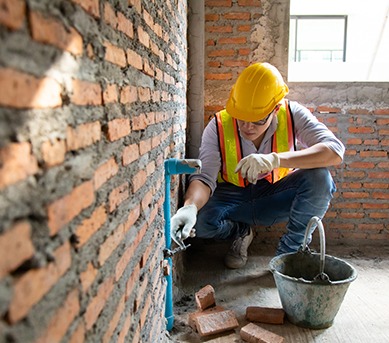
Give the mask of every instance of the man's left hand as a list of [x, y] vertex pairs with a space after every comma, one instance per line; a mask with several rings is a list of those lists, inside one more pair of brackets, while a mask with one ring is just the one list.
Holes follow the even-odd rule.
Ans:
[[234, 172], [240, 172], [243, 178], [246, 178], [251, 184], [256, 184], [259, 175], [270, 172], [274, 169], [279, 168], [280, 164], [280, 160], [278, 155], [274, 152], [269, 154], [251, 154], [242, 159], [238, 164]]

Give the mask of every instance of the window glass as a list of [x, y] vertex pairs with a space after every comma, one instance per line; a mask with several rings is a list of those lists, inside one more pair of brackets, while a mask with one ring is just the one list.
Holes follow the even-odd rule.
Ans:
[[389, 81], [389, 0], [374, 0], [374, 6], [366, 6], [366, 1], [362, 0], [290, 0], [289, 64], [288, 69], [288, 81]]

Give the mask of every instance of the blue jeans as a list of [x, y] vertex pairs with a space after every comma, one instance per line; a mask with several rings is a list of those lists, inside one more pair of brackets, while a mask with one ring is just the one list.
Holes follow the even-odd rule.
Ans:
[[[281, 237], [276, 254], [291, 252], [297, 251], [302, 244], [308, 222], [314, 215], [323, 219], [336, 188], [331, 176], [327, 168], [317, 168], [315, 169], [301, 169], [295, 171], [279, 181], [273, 184], [264, 179], [258, 181], [256, 185], [250, 184], [244, 188], [227, 183], [219, 183], [213, 195], [204, 207], [199, 211], [196, 226], [196, 236], [200, 238], [229, 239], [234, 239], [245, 234], [251, 226], [260, 225], [269, 226], [281, 222], [287, 222], [286, 226], [287, 232]], [[310, 243], [312, 234], [315, 228], [312, 228], [307, 242]]]

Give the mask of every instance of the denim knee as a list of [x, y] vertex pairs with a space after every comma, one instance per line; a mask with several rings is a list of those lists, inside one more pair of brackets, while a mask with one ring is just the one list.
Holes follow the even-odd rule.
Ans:
[[315, 168], [313, 169], [309, 169], [301, 170], [301, 173], [304, 180], [303, 182], [304, 188], [308, 188], [313, 195], [318, 196], [323, 196], [328, 199], [331, 199], [333, 194], [336, 190], [336, 187], [333, 181], [331, 174], [327, 168]]

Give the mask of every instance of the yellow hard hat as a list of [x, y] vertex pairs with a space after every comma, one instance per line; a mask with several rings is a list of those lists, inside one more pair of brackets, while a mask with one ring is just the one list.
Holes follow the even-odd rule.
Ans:
[[239, 76], [235, 84], [232, 88], [230, 94], [226, 107], [227, 112], [233, 117], [237, 119], [249, 122], [254, 122], [263, 119], [270, 114], [279, 102], [288, 94], [289, 90], [277, 68], [268, 63], [256, 63], [247, 67]]

